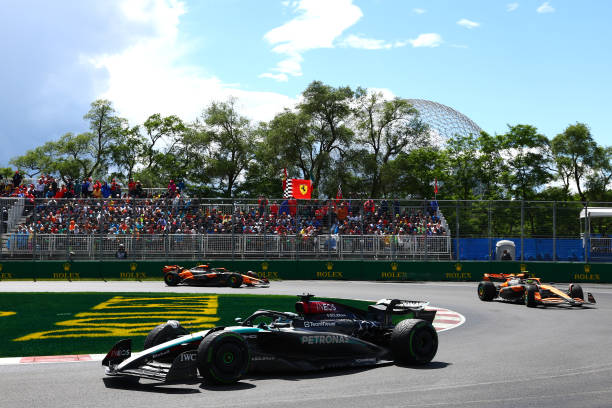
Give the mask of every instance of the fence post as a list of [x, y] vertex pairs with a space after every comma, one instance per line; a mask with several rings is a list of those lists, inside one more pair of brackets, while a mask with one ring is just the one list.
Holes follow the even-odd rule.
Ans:
[[456, 205], [456, 260], [459, 260], [460, 249], [459, 226], [460, 228], [459, 215], [459, 202], [457, 202]]
[[553, 246], [552, 251], [552, 259], [554, 263], [556, 260], [556, 201], [553, 202], [552, 213], [552, 218], [553, 226], [552, 224], [553, 229], [552, 233], [553, 235], [552, 242]]
[[584, 250], [584, 259], [585, 263], [588, 263], [588, 257], [590, 245], [590, 218], [588, 208], [588, 202], [585, 202], [584, 206], [585, 210], [585, 227]]
[[521, 200], [521, 248], [521, 252], [520, 257], [522, 263], [524, 260], [524, 200]]
[[491, 200], [489, 200], [488, 205], [488, 246], [489, 244], [488, 253], [488, 258], [490, 262], [492, 259], [492, 229], [491, 222], [492, 218], [491, 209]]

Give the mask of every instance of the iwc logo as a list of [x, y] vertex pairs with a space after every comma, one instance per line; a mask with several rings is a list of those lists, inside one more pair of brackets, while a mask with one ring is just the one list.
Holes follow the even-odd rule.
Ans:
[[266, 262], [262, 262], [261, 267], [264, 272], [268, 270], [269, 266], [270, 265]]

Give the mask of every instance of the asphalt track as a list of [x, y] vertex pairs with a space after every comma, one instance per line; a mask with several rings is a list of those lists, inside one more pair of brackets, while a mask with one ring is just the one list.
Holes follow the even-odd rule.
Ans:
[[168, 385], [160, 386], [146, 381], [131, 387], [105, 379], [99, 362], [0, 366], [0, 406], [5, 407], [174, 407], [277, 407], [296, 406], [345, 408], [374, 407], [612, 407], [612, 285], [583, 285], [584, 289], [592, 292], [598, 303], [595, 308], [545, 308], [529, 309], [524, 306], [499, 302], [484, 303], [477, 299], [475, 283], [393, 283], [306, 281], [272, 282], [271, 288], [237, 289], [167, 288], [157, 282], [0, 282], [0, 291], [149, 291], [294, 294], [308, 292], [321, 296], [373, 299], [392, 297], [429, 300], [431, 305], [456, 310], [468, 319], [462, 326], [439, 334], [439, 351], [433, 362], [427, 366], [418, 368], [391, 365], [361, 370], [342, 370], [302, 375], [249, 377], [231, 387], [209, 386], [205, 384]]

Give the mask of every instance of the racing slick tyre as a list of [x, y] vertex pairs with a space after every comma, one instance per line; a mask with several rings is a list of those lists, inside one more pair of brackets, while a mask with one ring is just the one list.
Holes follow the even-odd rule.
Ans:
[[171, 320], [167, 322], [159, 325], [152, 329], [149, 333], [145, 339], [144, 344], [144, 350], [163, 343], [170, 340], [189, 334], [188, 330], [181, 326], [179, 322], [175, 320]]
[[569, 285], [568, 295], [573, 298], [578, 298], [582, 300], [584, 300], [584, 294], [582, 289], [580, 285], [573, 283]]
[[394, 328], [391, 334], [390, 346], [395, 362], [402, 364], [425, 364], [430, 362], [434, 357], [437, 351], [438, 345], [438, 338], [437, 333], [432, 324], [424, 320], [418, 319], [407, 319], [399, 322]]
[[169, 272], [165, 274], [164, 279], [165, 283], [169, 286], [177, 286], [180, 280], [179, 275], [175, 272]]
[[207, 381], [211, 383], [224, 384], [230, 384], [239, 381], [249, 368], [250, 358], [248, 347], [246, 342], [239, 334], [227, 331], [218, 331], [210, 334], [203, 339], [198, 348], [197, 357], [197, 364], [200, 375]]
[[534, 285], [527, 285], [525, 288], [524, 297], [524, 301], [526, 306], [529, 307], [536, 307], [537, 304], [535, 298], [535, 294], [538, 290], [536, 286]]
[[481, 281], [478, 286], [478, 295], [481, 301], [490, 301], [494, 299], [497, 295], [497, 290], [493, 282], [487, 281]]
[[231, 286], [233, 288], [238, 288], [242, 285], [243, 281], [243, 279], [241, 275], [239, 274], [232, 274], [229, 279], [229, 286]]

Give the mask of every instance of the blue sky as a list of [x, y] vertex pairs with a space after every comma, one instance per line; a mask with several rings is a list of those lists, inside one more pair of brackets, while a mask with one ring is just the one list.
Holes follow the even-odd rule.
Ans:
[[194, 120], [210, 101], [237, 97], [241, 112], [254, 120], [268, 120], [285, 107], [292, 106], [309, 83], [316, 79], [331, 85], [381, 89], [396, 96], [434, 100], [462, 112], [489, 133], [504, 133], [508, 124], [532, 124], [550, 139], [574, 122], [588, 123], [598, 144], [612, 146], [612, 126], [610, 116], [612, 29], [609, 24], [612, 2], [604, 0], [526, 0], [508, 1], [486, 0], [260, 0], [143, 0], [131, 1], [109, 0], [67, 1], [26, 0], [0, 3], [0, 50], [2, 57], [0, 91], [0, 166], [6, 166], [11, 158], [68, 132], [85, 132], [87, 124], [82, 119], [92, 101], [101, 97], [112, 101], [119, 114], [136, 126], [153, 113], [175, 114], [187, 121]]

